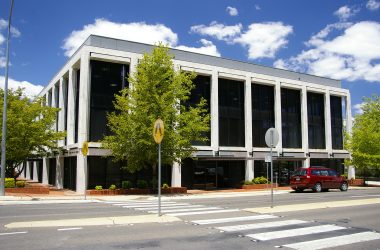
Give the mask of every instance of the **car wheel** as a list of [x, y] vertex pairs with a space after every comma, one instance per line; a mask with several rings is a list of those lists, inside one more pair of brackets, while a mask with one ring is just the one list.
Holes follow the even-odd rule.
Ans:
[[340, 189], [342, 191], [347, 191], [348, 189], [348, 184], [345, 182], [341, 184]]
[[316, 183], [313, 188], [313, 191], [316, 192], [321, 192], [322, 191], [322, 187], [320, 183]]

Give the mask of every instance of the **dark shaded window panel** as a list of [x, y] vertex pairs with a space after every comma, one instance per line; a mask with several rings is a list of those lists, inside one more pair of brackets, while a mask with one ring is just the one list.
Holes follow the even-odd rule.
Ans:
[[342, 101], [341, 97], [335, 96], [330, 96], [330, 102], [331, 122], [331, 126], [332, 144], [332, 148], [335, 149], [343, 149], [343, 126], [342, 105]]
[[294, 90], [285, 88], [281, 88], [281, 100], [282, 122], [282, 143], [284, 148], [301, 148], [302, 146], [301, 119], [301, 111], [300, 90]]
[[114, 111], [114, 107], [113, 102], [116, 94], [124, 87], [128, 87], [127, 76], [129, 72], [128, 65], [107, 62], [91, 60], [91, 84], [90, 107], [90, 141], [100, 141], [105, 135], [109, 135], [110, 133], [107, 123], [107, 113]]
[[316, 93], [308, 92], [307, 95], [307, 99], [308, 121], [308, 132], [309, 148], [314, 149], [326, 149], [325, 138], [325, 126], [324, 103], [324, 95]]
[[265, 134], [268, 129], [275, 126], [274, 98], [274, 87], [265, 85], [255, 84], [251, 84], [252, 96], [252, 137], [253, 147], [267, 147], [265, 140]]
[[219, 79], [219, 89], [218, 93], [219, 103], [219, 146], [232, 146], [245, 147], [245, 137], [244, 102], [244, 82], [225, 79]]

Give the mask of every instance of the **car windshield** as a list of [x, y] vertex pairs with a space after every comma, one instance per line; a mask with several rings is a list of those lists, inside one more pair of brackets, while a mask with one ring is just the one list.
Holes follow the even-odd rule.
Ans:
[[306, 169], [300, 169], [296, 170], [293, 174], [293, 176], [305, 176], [307, 173]]

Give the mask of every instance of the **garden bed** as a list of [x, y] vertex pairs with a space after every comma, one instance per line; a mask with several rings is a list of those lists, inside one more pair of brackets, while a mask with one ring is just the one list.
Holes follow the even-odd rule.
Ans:
[[28, 187], [12, 188], [7, 188], [6, 187], [5, 192], [10, 193], [15, 193], [32, 194], [49, 194], [49, 187], [36, 187], [30, 186], [32, 187]]
[[[157, 190], [146, 189], [132, 188], [130, 189], [122, 189], [108, 190], [110, 189], [96, 190], [95, 189], [87, 190], [86, 193], [88, 195], [138, 195], [153, 194], [157, 194]], [[167, 188], [162, 188], [161, 191], [162, 194], [183, 194], [187, 193], [187, 188], [185, 187], [171, 187]]]
[[[250, 184], [248, 185], [243, 185], [239, 186], [239, 188], [244, 189], [249, 189], [247, 190], [254, 189], [262, 189], [271, 188], [271, 184]], [[273, 184], [273, 187], [276, 188], [278, 187], [278, 184]]]
[[363, 186], [364, 184], [364, 179], [352, 179], [348, 181], [349, 183], [349, 185], [354, 186]]

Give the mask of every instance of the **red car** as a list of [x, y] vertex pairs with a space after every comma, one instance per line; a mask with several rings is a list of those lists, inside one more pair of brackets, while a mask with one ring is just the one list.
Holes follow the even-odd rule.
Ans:
[[301, 192], [305, 189], [311, 189], [315, 192], [327, 191], [330, 189], [339, 189], [342, 191], [348, 191], [348, 183], [344, 176], [339, 175], [336, 170], [328, 168], [322, 167], [311, 167], [309, 168], [301, 168], [296, 170], [291, 178], [290, 182], [291, 188], [297, 192]]

